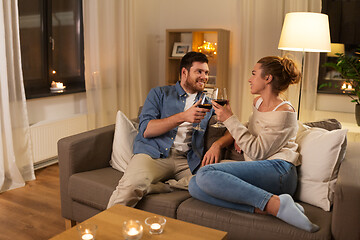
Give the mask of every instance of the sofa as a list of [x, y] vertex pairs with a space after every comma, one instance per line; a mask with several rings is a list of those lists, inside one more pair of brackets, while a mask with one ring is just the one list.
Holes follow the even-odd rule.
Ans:
[[[137, 204], [136, 208], [157, 214], [228, 232], [228, 239], [330, 239], [343, 240], [360, 239], [360, 143], [351, 143], [347, 144], [345, 159], [340, 166], [334, 192], [332, 209], [327, 211], [308, 203], [298, 201], [304, 208], [306, 214], [311, 221], [320, 226], [320, 230], [314, 233], [310, 233], [294, 227], [270, 215], [253, 214], [211, 205], [191, 197], [188, 191], [176, 189], [169, 193], [150, 194], [146, 196]], [[60, 172], [61, 213], [68, 227], [85, 220], [106, 209], [109, 198], [123, 175], [123, 172], [116, 170], [110, 166], [114, 136], [115, 125], [108, 126], [60, 139], [58, 143], [58, 156]], [[210, 144], [223, 134], [223, 130], [208, 128], [205, 137], [205, 148], [209, 148]], [[222, 158], [241, 161], [241, 156], [231, 148], [222, 151]], [[329, 128], [326, 121], [314, 123], [309, 123], [308, 126]], [[335, 120], [328, 130], [332, 130], [334, 123], [341, 125]]]

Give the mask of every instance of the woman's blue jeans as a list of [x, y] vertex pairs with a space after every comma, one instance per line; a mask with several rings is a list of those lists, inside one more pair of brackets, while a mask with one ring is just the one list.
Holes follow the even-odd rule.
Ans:
[[254, 212], [255, 207], [263, 210], [272, 195], [289, 194], [292, 196], [295, 192], [297, 185], [297, 174], [296, 167], [292, 164], [283, 160], [277, 159], [273, 160], [249, 161], [220, 163], [208, 165], [200, 168], [195, 176], [191, 180], [189, 184], [189, 191], [192, 196], [198, 199], [218, 206], [240, 210], [248, 212]]

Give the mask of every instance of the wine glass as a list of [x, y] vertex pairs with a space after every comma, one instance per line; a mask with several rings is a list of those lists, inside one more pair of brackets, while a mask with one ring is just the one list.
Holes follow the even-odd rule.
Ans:
[[[222, 106], [224, 106], [228, 101], [226, 88], [214, 88], [213, 95], [212, 93], [212, 98], [214, 101]], [[219, 128], [225, 127], [225, 125], [217, 120], [217, 122], [215, 124], [211, 125], [212, 127]]]
[[[201, 101], [199, 105], [197, 107], [201, 108], [210, 109], [212, 108], [211, 99], [210, 94], [206, 92], [203, 92], [201, 95]], [[206, 131], [200, 127], [200, 123], [199, 123], [194, 127], [193, 128], [194, 130], [201, 131]]]

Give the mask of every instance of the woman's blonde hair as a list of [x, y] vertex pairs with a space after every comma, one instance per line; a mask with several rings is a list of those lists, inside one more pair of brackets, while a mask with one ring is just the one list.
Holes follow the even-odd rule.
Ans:
[[271, 75], [273, 79], [272, 79], [271, 83], [273, 91], [278, 94], [284, 91], [288, 88], [290, 84], [295, 84], [299, 82], [301, 78], [301, 74], [296, 65], [294, 61], [286, 56], [282, 57], [274, 56], [268, 56], [262, 58], [257, 62], [261, 64], [262, 74], [260, 76], [264, 78], [267, 75]]

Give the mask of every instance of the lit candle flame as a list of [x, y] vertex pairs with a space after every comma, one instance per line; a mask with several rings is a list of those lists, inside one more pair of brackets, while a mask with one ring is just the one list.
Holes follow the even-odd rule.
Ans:
[[82, 239], [85, 240], [92, 240], [95, 238], [93, 236], [88, 229], [85, 229], [85, 234], [82, 235]]
[[127, 233], [129, 236], [134, 236], [140, 233], [139, 232], [136, 228], [133, 227], [132, 229], [131, 227]]
[[150, 225], [151, 229], [155, 230], [159, 230], [161, 227], [161, 225], [157, 223], [153, 223], [152, 225], [151, 223], [151, 227]]
[[352, 91], [353, 89], [351, 84], [343, 83], [342, 87], [340, 88], [343, 90], [348, 91]]

